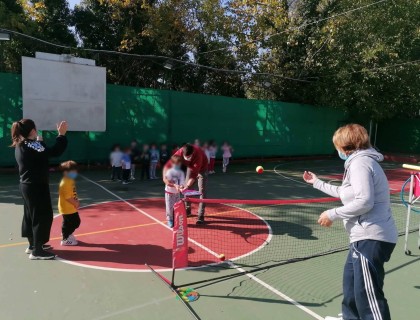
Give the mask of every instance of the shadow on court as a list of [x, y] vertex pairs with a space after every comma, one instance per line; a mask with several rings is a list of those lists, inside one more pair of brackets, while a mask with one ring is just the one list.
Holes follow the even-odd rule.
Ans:
[[[75, 248], [80, 248], [83, 250], [71, 250], [55, 249], [54, 251], [59, 257], [76, 262], [104, 262], [108, 263], [114, 267], [122, 267], [125, 265], [136, 265], [142, 267], [147, 263], [154, 266], [158, 266], [166, 268], [171, 268], [172, 258], [172, 252], [170, 249], [161, 247], [162, 246], [147, 244], [138, 245], [120, 244], [96, 244], [79, 241], [79, 245]], [[103, 250], [94, 250], [95, 248], [101, 249]]]

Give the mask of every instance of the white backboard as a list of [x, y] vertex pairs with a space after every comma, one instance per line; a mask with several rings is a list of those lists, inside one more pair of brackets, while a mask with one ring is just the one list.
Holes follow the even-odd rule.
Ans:
[[22, 80], [23, 102], [23, 117], [34, 120], [38, 130], [55, 130], [58, 122], [65, 119], [69, 126], [69, 131], [106, 131], [106, 68], [56, 61], [26, 57], [22, 57]]

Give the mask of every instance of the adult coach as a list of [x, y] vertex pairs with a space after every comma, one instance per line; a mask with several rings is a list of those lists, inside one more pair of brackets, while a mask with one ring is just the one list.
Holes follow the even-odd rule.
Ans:
[[[203, 199], [206, 197], [207, 190], [208, 168], [208, 160], [206, 155], [202, 149], [198, 146], [190, 144], [186, 144], [181, 148], [173, 155], [181, 156], [183, 160], [183, 164], [187, 167], [186, 181], [184, 189], [190, 189], [197, 181], [199, 191], [201, 194], [200, 198]], [[197, 224], [204, 224], [205, 205], [204, 203], [200, 203], [199, 206]], [[187, 215], [191, 215], [191, 204], [186, 202]], [[165, 165], [165, 169], [163, 173], [164, 179], [166, 175], [166, 170], [171, 167], [170, 161]]]
[[66, 148], [67, 142], [65, 135], [67, 131], [67, 123], [64, 121], [57, 125], [58, 136], [53, 147], [47, 147], [44, 142], [37, 140], [37, 133], [34, 121], [27, 119], [23, 119], [13, 123], [11, 130], [12, 140], [12, 146], [15, 147], [15, 157], [19, 168], [20, 182], [20, 189], [24, 203], [24, 213], [22, 225], [22, 236], [28, 238], [29, 246], [26, 252], [30, 254], [29, 258], [32, 260], [47, 260], [54, 259], [55, 255], [45, 250], [50, 246], [44, 246], [49, 240], [51, 227], [53, 219], [53, 213], [49, 185], [49, 157], [60, 156]]
[[388, 304], [383, 291], [385, 273], [384, 265], [390, 258], [396, 244], [398, 235], [396, 226], [391, 211], [389, 186], [387, 178], [378, 162], [383, 161], [383, 156], [371, 147], [368, 134], [365, 128], [356, 124], [349, 124], [338, 129], [333, 136], [333, 143], [338, 152], [341, 159], [345, 160], [345, 170], [342, 185], [338, 187], [324, 182], [311, 172], [305, 172], [303, 176], [305, 181], [327, 194], [341, 199], [343, 206], [323, 212], [320, 216], [318, 222], [321, 226], [330, 227], [335, 220], [342, 220], [350, 238], [350, 245], [348, 257], [344, 268], [343, 287], [342, 318], [328, 317], [324, 319], [363, 320], [391, 320]]

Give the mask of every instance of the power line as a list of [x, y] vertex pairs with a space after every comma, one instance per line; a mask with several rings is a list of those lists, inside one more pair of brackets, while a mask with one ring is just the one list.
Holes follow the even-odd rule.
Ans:
[[237, 45], [231, 45], [224, 47], [207, 51], [197, 53], [197, 55], [201, 55], [216, 52], [225, 50], [233, 47], [237, 48], [263, 40], [267, 40], [271, 38], [285, 33], [289, 31], [299, 30], [308, 26], [339, 17], [357, 11], [379, 4], [380, 4], [385, 2], [389, 0], [381, 0], [370, 4], [355, 8], [349, 10], [344, 12], [314, 21], [306, 23], [296, 27], [291, 27], [284, 30], [280, 32], [269, 35], [252, 40], [248, 42], [244, 42]]
[[156, 59], [170, 61], [175, 62], [189, 66], [219, 72], [235, 74], [267, 76], [281, 78], [287, 80], [302, 82], [312, 82], [308, 80], [289, 77], [278, 74], [258, 72], [247, 71], [243, 70], [237, 70], [218, 68], [204, 65], [189, 61], [186, 61], [171, 57], [158, 55], [145, 55], [130, 53], [116, 51], [112, 50], [96, 49], [77, 47], [73, 47], [54, 43], [31, 36], [20, 32], [3, 28], [0, 28], [2, 31], [17, 35], [36, 41], [52, 46], [63, 49], [72, 50], [78, 50], [82, 51], [98, 53], [115, 54], [117, 55], [134, 57], [144, 59]]
[[368, 72], [373, 71], [381, 70], [405, 65], [414, 64], [420, 63], [420, 58], [419, 60], [415, 60], [389, 65], [381, 67], [377, 67], [355, 71], [345, 72], [332, 74], [303, 78], [306, 79], [317, 79], [330, 77], [334, 77], [344, 75], [355, 74]]

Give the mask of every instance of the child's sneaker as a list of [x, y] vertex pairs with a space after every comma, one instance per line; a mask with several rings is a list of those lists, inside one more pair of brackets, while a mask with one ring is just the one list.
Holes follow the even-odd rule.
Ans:
[[[33, 246], [29, 246], [29, 247], [25, 249], [25, 253], [30, 254], [33, 252], [34, 248]], [[52, 248], [52, 246], [48, 244], [44, 244], [42, 247], [43, 250], [48, 250]]]
[[29, 256], [29, 259], [32, 260], [51, 260], [56, 258], [56, 256], [55, 254], [42, 250], [44, 251], [38, 252], [40, 253], [36, 253], [32, 252]]
[[129, 184], [129, 182], [127, 181], [123, 181], [122, 184], [125, 185]]
[[169, 228], [173, 228], [174, 224], [172, 220], [168, 220], [167, 223], [167, 224]]
[[68, 238], [61, 241], [61, 245], [64, 246], [75, 246], [79, 243], [78, 242], [75, 238], [71, 238], [70, 235]]

